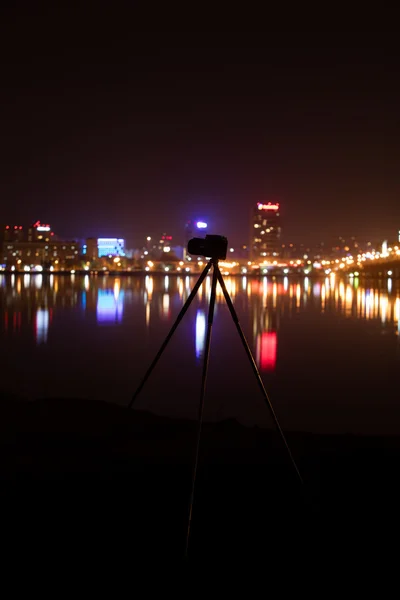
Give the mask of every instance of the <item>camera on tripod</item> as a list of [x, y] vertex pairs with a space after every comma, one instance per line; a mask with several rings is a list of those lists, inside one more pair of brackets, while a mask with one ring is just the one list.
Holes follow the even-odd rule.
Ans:
[[226, 258], [228, 242], [226, 237], [218, 235], [206, 235], [205, 238], [193, 238], [189, 240], [187, 249], [190, 254], [203, 256], [209, 259], [198, 280], [191, 291], [176, 320], [134, 394], [129, 404], [129, 409], [134, 402], [157, 363], [172, 336], [211, 269], [212, 269], [212, 278], [210, 294], [208, 319], [201, 387], [201, 393], [198, 414], [197, 439], [194, 459], [186, 538], [185, 557], [187, 557], [192, 515], [194, 494], [197, 471], [204, 407], [204, 403], [210, 348], [211, 334], [216, 297], [217, 282], [219, 283], [229, 310], [240, 337], [265, 401], [301, 483], [303, 483], [302, 478], [275, 413], [265, 388], [249, 345], [241, 328], [238, 317], [219, 268], [218, 260]]
[[218, 235], [206, 235], [205, 238], [192, 238], [188, 243], [188, 252], [193, 255], [200, 255], [208, 258], [217, 259], [226, 259], [228, 241], [226, 237]]

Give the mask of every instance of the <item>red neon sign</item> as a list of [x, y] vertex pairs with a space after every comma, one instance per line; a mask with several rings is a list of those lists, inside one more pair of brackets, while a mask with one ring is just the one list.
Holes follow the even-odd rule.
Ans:
[[279, 210], [279, 204], [277, 203], [273, 204], [272, 205], [270, 201], [268, 204], [257, 203], [259, 204], [257, 205], [259, 210], [272, 210], [276, 211]]

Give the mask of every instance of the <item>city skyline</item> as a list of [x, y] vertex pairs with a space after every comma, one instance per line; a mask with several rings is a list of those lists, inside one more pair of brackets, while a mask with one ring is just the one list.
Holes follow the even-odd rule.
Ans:
[[[266, 203], [268, 204], [256, 203], [251, 209], [249, 222], [242, 224], [243, 235], [241, 243], [235, 245], [235, 249], [248, 248], [249, 255], [265, 257], [271, 253], [252, 252], [252, 245], [262, 241], [256, 240], [255, 233], [259, 234], [261, 230], [253, 229], [261, 226], [257, 224], [258, 213], [277, 212], [278, 216], [276, 232], [262, 231], [264, 241], [270, 237], [268, 245], [272, 244], [277, 256], [290, 246], [299, 249], [304, 248], [324, 250], [328, 252], [340, 246], [345, 248], [350, 244], [354, 248], [366, 246], [371, 248], [380, 247], [384, 242], [397, 243], [400, 239], [400, 229], [392, 229], [387, 234], [378, 236], [375, 241], [358, 236], [350, 235], [344, 237], [339, 235], [312, 243], [303, 239], [296, 243], [285, 237], [280, 214], [282, 207], [278, 204]], [[18, 224], [11, 223], [6, 224], [0, 223], [0, 242], [14, 241], [18, 242], [43, 241], [49, 241], [52, 235], [54, 241], [78, 243], [84, 244], [89, 240], [101, 240], [114, 239], [122, 242], [130, 250], [145, 248], [149, 245], [150, 240], [154, 243], [163, 243], [160, 238], [164, 239], [166, 232], [164, 227], [158, 230], [147, 228], [147, 232], [143, 239], [134, 239], [130, 236], [120, 239], [120, 235], [112, 237], [107, 230], [100, 236], [93, 235], [91, 225], [86, 225], [86, 233], [81, 237], [73, 234], [67, 237], [59, 235], [49, 223], [44, 224], [39, 220], [28, 222], [24, 219], [20, 219]], [[173, 246], [186, 248], [188, 240], [192, 237], [203, 237], [208, 233], [215, 233], [208, 222], [191, 219], [186, 221], [185, 225], [176, 237], [168, 235], [168, 239]], [[37, 225], [40, 233], [46, 235], [34, 235]], [[121, 224], [117, 231], [121, 232], [123, 228]], [[234, 246], [228, 239], [229, 247]], [[273, 211], [268, 211], [269, 207]]]
[[311, 244], [338, 235], [377, 239], [400, 224], [398, 157], [400, 153], [397, 74], [398, 60], [394, 38], [384, 33], [327, 35], [325, 39], [304, 41], [278, 33], [264, 42], [255, 34], [194, 34], [169, 36], [143, 32], [128, 36], [96, 36], [94, 27], [72, 36], [51, 34], [46, 18], [23, 14], [15, 21], [6, 19], [1, 60], [4, 87], [0, 157], [3, 167], [0, 182], [3, 222], [19, 222], [21, 214], [50, 221], [63, 238], [88, 236], [86, 224], [91, 222], [91, 235], [139, 239], [148, 234], [149, 226], [177, 238], [191, 214], [203, 215], [214, 232], [227, 236], [233, 245], [243, 244], [242, 226], [255, 202], [277, 202], [282, 205], [283, 239]]

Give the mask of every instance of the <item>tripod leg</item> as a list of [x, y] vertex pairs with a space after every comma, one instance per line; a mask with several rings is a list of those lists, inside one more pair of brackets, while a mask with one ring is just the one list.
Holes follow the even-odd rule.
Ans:
[[211, 337], [214, 311], [216, 296], [217, 274], [217, 266], [215, 262], [214, 265], [213, 275], [209, 307], [208, 320], [203, 367], [201, 389], [198, 416], [198, 421], [197, 436], [195, 454], [192, 478], [192, 483], [189, 507], [188, 526], [187, 530], [185, 556], [187, 557], [190, 534], [194, 495], [200, 444], [201, 434], [203, 418], [204, 402], [206, 386], [210, 349]]
[[158, 352], [143, 378], [141, 382], [133, 395], [128, 407], [131, 408], [133, 404], [157, 363], [167, 345], [189, 307], [197, 292], [205, 278], [213, 263], [211, 259], [207, 264], [186, 301], [177, 317], [177, 318], [171, 329], [161, 346]]
[[303, 483], [303, 480], [286, 439], [266, 390], [250, 348], [240, 325], [238, 317], [220, 271], [218, 265], [214, 265], [214, 273], [217, 272], [217, 277], [223, 291], [224, 296], [242, 342], [256, 378], [263, 395], [265, 401], [275, 424], [288, 453], [289, 457], [301, 483]]

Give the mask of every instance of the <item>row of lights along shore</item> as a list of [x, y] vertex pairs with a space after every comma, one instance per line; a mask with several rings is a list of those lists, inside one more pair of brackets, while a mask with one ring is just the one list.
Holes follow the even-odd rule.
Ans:
[[[49, 224], [37, 221], [26, 229], [21, 225], [6, 225], [3, 232], [2, 253], [0, 260], [0, 271], [7, 272], [41, 273], [46, 272], [68, 272], [73, 274], [78, 272], [105, 273], [116, 271], [123, 272], [138, 272], [197, 273], [202, 269], [204, 258], [190, 256], [186, 250], [188, 241], [193, 237], [203, 237], [210, 229], [205, 219], [187, 220], [181, 245], [174, 245], [172, 236], [165, 233], [156, 237], [148, 235], [141, 247], [128, 249], [124, 238], [107, 237], [89, 238], [83, 241], [59, 239]], [[355, 242], [352, 249], [347, 245], [334, 247], [335, 257], [320, 247], [316, 251], [291, 244], [281, 244], [281, 216], [279, 203], [258, 203], [251, 210], [249, 243], [237, 248], [229, 247], [229, 259], [219, 262], [224, 274], [263, 275], [270, 273], [277, 275], [301, 274], [305, 275], [318, 274], [345, 273], [355, 278], [364, 272], [366, 265], [377, 265], [380, 275], [390, 277], [400, 276], [398, 263], [400, 259], [400, 231], [398, 231], [397, 240], [391, 244], [384, 240], [379, 250], [372, 249], [370, 241], [365, 249]]]

